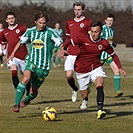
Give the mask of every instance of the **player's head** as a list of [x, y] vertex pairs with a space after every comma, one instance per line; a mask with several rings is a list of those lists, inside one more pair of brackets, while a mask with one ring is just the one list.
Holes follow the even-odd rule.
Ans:
[[114, 15], [111, 13], [107, 13], [105, 17], [105, 21], [104, 19], [106, 25], [109, 27], [111, 27], [112, 26], [115, 19]]
[[45, 29], [43, 28], [45, 28], [48, 21], [49, 21], [48, 16], [45, 12], [41, 11], [37, 12], [37, 14], [35, 16], [35, 23], [37, 27], [37, 29], [40, 31]]
[[55, 28], [58, 29], [60, 29], [60, 23], [58, 22], [55, 23]]
[[76, 18], [80, 18], [85, 10], [85, 4], [81, 2], [76, 2], [73, 4], [73, 8], [75, 15]]
[[3, 25], [0, 21], [0, 30], [4, 29], [3, 28]]
[[99, 21], [93, 21], [90, 26], [91, 28], [91, 36], [94, 41], [96, 41], [100, 39], [100, 37], [102, 30], [102, 23]]
[[14, 12], [8, 12], [6, 15], [6, 22], [7, 22], [9, 26], [14, 26], [16, 23], [16, 16]]

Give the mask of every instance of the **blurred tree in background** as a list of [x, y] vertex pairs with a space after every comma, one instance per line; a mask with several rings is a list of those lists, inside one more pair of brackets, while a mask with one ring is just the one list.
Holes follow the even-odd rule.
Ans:
[[[15, 12], [15, 13], [17, 17], [17, 22], [21, 24], [25, 24], [27, 27], [31, 27], [34, 26], [34, 17], [36, 13], [40, 10], [47, 12], [49, 16], [49, 22], [48, 24], [49, 26], [54, 28], [54, 24], [57, 22], [59, 22], [61, 23], [61, 27], [64, 31], [64, 33], [65, 33], [65, 29], [66, 21], [74, 16], [73, 11], [74, 10], [68, 10], [70, 11], [63, 12], [59, 10], [54, 9], [53, 7], [47, 6], [45, 2], [40, 6], [36, 6], [38, 5], [32, 3], [29, 5], [26, 4], [26, 3], [20, 6], [6, 5], [2, 5], [0, 9], [0, 23], [1, 21], [4, 25], [5, 28], [6, 26], [5, 17], [6, 13], [10, 11]], [[122, 10], [118, 11], [114, 11], [112, 6], [112, 9], [108, 9], [106, 5], [104, 5], [104, 8], [97, 7], [90, 10], [88, 7], [84, 15], [88, 18], [92, 20], [99, 20], [102, 22], [104, 22], [104, 17], [106, 12], [112, 12], [115, 16], [115, 20], [114, 24], [115, 30], [114, 42], [118, 44], [126, 44], [127, 47], [131, 47], [133, 43], [133, 14], [131, 9], [130, 8], [126, 8], [128, 9], [124, 11]], [[65, 38], [65, 34], [64, 35], [64, 40]]]

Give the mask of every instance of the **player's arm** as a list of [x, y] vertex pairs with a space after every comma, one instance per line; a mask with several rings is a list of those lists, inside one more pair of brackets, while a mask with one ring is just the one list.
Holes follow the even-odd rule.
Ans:
[[5, 63], [7, 63], [11, 58], [11, 61], [14, 57], [15, 53], [19, 50], [22, 45], [23, 44], [19, 41], [16, 45], [13, 51], [6, 61]]
[[67, 50], [66, 50], [69, 45], [70, 45], [71, 41], [70, 39], [66, 39], [64, 43], [60, 46], [60, 50], [58, 52], [58, 57], [63, 59], [65, 55], [66, 57], [68, 55]]
[[58, 57], [61, 58], [65, 58], [63, 57], [67, 55], [67, 51], [66, 51], [71, 42], [70, 37], [70, 32], [68, 24], [68, 21], [66, 24], [66, 39], [64, 43], [60, 46], [60, 50], [58, 52]]
[[107, 51], [111, 56], [112, 57], [114, 62], [115, 62], [119, 69], [121, 74], [124, 76], [127, 76], [127, 72], [123, 69], [120, 61], [118, 57], [115, 53], [112, 47], [111, 48], [110, 44], [107, 50]]
[[2, 50], [5, 50], [7, 46], [7, 40], [4, 35], [2, 31], [2, 37], [1, 42], [2, 46]]
[[122, 68], [120, 61], [117, 55], [114, 53], [112, 56], [114, 61], [118, 67], [120, 71], [120, 72], [123, 76], [127, 76], [127, 72]]
[[27, 32], [26, 32], [21, 36], [20, 40], [16, 45], [14, 49], [9, 57], [6, 61], [5, 63], [7, 63], [11, 58], [12, 60], [16, 52], [20, 49], [22, 45], [28, 42], [29, 40]]

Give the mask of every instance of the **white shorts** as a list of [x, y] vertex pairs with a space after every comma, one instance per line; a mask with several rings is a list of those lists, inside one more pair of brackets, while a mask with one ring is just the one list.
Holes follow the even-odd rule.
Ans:
[[25, 60], [21, 60], [15, 57], [14, 56], [13, 60], [9, 60], [7, 64], [7, 66], [10, 70], [10, 66], [14, 64], [16, 65], [18, 70], [20, 70], [20, 73], [23, 73], [25, 69], [26, 64]]
[[0, 53], [4, 55], [6, 55], [6, 49], [4, 50], [2, 50], [2, 45], [0, 43]]
[[80, 73], [76, 73], [77, 80], [79, 85], [79, 89], [82, 90], [83, 90], [87, 89], [89, 85], [91, 82], [91, 81], [94, 82], [95, 81], [97, 77], [105, 77], [103, 78], [107, 77], [102, 67], [101, 66], [95, 69], [90, 72], [84, 74]]
[[74, 72], [74, 64], [77, 56], [72, 55], [68, 55], [66, 58], [64, 65], [64, 67], [65, 71], [69, 70], [73, 70]]

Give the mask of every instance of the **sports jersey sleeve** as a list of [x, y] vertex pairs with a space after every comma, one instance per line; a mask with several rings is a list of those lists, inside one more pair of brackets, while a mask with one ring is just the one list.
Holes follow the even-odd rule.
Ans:
[[69, 37], [70, 37], [70, 32], [68, 24], [68, 21], [66, 24], [66, 36]]
[[91, 28], [90, 25], [92, 22], [90, 19], [87, 24], [88, 33], [89, 33]]
[[64, 47], [65, 50], [71, 43], [71, 40], [70, 39], [66, 39], [62, 46]]
[[119, 59], [117, 55], [114, 53], [112, 56], [114, 61], [120, 70], [121, 68], [122, 70], [122, 67]]
[[60, 29], [61, 30], [60, 37], [63, 38], [63, 31], [64, 30]]
[[7, 41], [2, 31], [2, 35], [1, 40], [2, 45], [6, 45], [7, 43]]
[[22, 34], [24, 34], [26, 32], [27, 28], [25, 25], [22, 25]]
[[107, 30], [103, 27], [102, 34], [101, 32], [101, 37], [107, 40], [108, 38], [107, 34]]
[[24, 44], [28, 42], [29, 40], [28, 33], [28, 31], [29, 33], [28, 28], [25, 33], [21, 36], [20, 41], [23, 45]]
[[58, 35], [56, 32], [53, 32], [51, 39], [55, 42], [55, 46], [60, 46], [63, 42], [63, 41]]
[[110, 54], [113, 59], [113, 60], [114, 61], [120, 70], [122, 67], [120, 61], [118, 57], [115, 53], [113, 49], [109, 44], [108, 47], [106, 51], [106, 53], [107, 51], [109, 55]]

